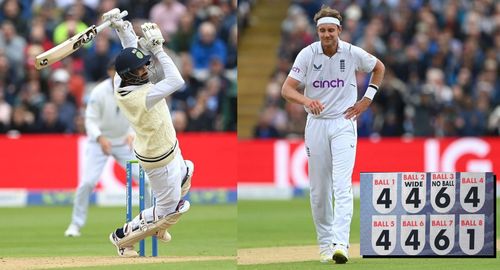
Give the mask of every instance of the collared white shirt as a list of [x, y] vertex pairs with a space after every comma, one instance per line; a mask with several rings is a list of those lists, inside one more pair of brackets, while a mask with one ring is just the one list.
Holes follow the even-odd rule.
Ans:
[[306, 110], [311, 116], [318, 118], [336, 118], [341, 117], [343, 113], [357, 101], [357, 94], [356, 71], [371, 72], [375, 66], [377, 58], [358, 47], [338, 39], [339, 44], [337, 52], [331, 57], [329, 57], [323, 53], [321, 42], [315, 42], [301, 50], [297, 57], [289, 74], [289, 76], [305, 84], [305, 90], [304, 95], [309, 98], [319, 100], [326, 108], [317, 116], [313, 116], [311, 112], [306, 108]]

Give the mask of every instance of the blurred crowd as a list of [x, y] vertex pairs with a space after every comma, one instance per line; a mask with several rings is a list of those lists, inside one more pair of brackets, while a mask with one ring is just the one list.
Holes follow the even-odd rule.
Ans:
[[[302, 106], [285, 102], [280, 95], [281, 87], [296, 56], [302, 48], [318, 39], [312, 18], [324, 3], [340, 11], [343, 18], [341, 39], [361, 47], [381, 60], [386, 66], [385, 79], [371, 106], [358, 120], [358, 133], [360, 137], [418, 136], [433, 137], [462, 136], [497, 136], [500, 130], [500, 1], [490, 0], [413, 0], [409, 1], [397, 0], [333, 0], [327, 1], [305, 0], [294, 0], [288, 10], [287, 15], [281, 25], [281, 44], [278, 51], [278, 64], [268, 83], [265, 105], [262, 109], [259, 122], [254, 131], [254, 136], [260, 138], [303, 137], [306, 114]], [[358, 97], [362, 97], [368, 85], [370, 75], [360, 73], [357, 77]]]
[[61, 61], [38, 72], [35, 68], [35, 56], [59, 44], [93, 24], [100, 24], [102, 14], [116, 7], [129, 12], [126, 20], [132, 21], [136, 34], [141, 35], [140, 24], [149, 21], [157, 23], [165, 36], [165, 48], [178, 67], [186, 83], [184, 87], [172, 95], [168, 100], [175, 127], [178, 132], [191, 131], [236, 131], [236, 109], [237, 87], [236, 83], [237, 49], [237, 0], [138, 0], [134, 1], [112, 0], [2, 0], [0, 6], [0, 133], [16, 134], [35, 133], [63, 133], [76, 134], [85, 133], [84, 114], [87, 99], [94, 86], [107, 77], [106, 69], [108, 64], [121, 50], [120, 42], [113, 30], [109, 28], [97, 35], [95, 40]]

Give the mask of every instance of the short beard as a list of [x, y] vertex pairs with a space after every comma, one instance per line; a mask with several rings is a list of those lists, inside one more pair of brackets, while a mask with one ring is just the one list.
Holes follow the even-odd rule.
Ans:
[[137, 75], [132, 72], [127, 72], [123, 77], [123, 81], [128, 85], [143, 85], [149, 82], [149, 77], [147, 72], [140, 76]]

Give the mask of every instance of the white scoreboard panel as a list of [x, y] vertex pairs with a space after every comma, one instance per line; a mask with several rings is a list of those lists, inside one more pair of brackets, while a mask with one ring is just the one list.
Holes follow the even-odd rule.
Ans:
[[365, 257], [378, 257], [382, 256], [399, 257], [409, 256], [488, 257], [496, 257], [496, 233], [495, 228], [496, 186], [495, 175], [491, 173], [480, 173], [460, 172], [448, 173], [401, 172], [397, 173], [361, 173], [361, 219], [360, 223], [361, 255]]

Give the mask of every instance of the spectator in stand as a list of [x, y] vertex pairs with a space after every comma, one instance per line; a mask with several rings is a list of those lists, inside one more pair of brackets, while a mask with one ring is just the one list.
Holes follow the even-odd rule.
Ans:
[[207, 90], [203, 89], [203, 90], [199, 91], [194, 106], [189, 109], [188, 116], [189, 122], [187, 128], [188, 131], [215, 131], [215, 123], [216, 115], [211, 111], [207, 107], [208, 100], [210, 96]]
[[162, 1], [153, 6], [150, 12], [150, 16], [151, 21], [155, 23], [159, 26], [167, 43], [169, 41], [171, 36], [177, 31], [179, 22], [182, 17], [186, 14], [186, 8], [183, 4], [176, 0], [162, 0]]
[[44, 105], [40, 119], [40, 120], [36, 125], [35, 129], [35, 133], [63, 133], [67, 130], [67, 126], [59, 120], [59, 116], [57, 107], [54, 103], [48, 102]]
[[36, 131], [35, 120], [35, 116], [30, 112], [26, 110], [24, 106], [20, 105], [13, 108], [12, 114], [12, 118], [10, 122], [10, 126], [7, 129], [7, 134], [14, 135], [31, 133]]
[[187, 125], [188, 122], [187, 115], [184, 111], [178, 110], [177, 111], [173, 111], [172, 116], [172, 118], [173, 124], [177, 134], [185, 132]]
[[0, 48], [5, 54], [9, 61], [10, 67], [13, 68], [17, 78], [22, 78], [24, 75], [24, 52], [26, 45], [26, 40], [16, 32], [15, 26], [12, 22], [8, 21], [4, 21], [1, 26], [0, 39]]
[[206, 102], [206, 110], [208, 110], [210, 114], [214, 116], [214, 128], [217, 130], [222, 130], [222, 114], [221, 116], [222, 108], [222, 94], [223, 96], [221, 85], [221, 79], [218, 77], [210, 77], [205, 84], [205, 90], [208, 95]]
[[302, 48], [306, 47], [306, 46], [314, 41], [314, 37], [312, 34], [308, 19], [300, 13], [296, 15], [295, 14], [289, 26], [284, 26], [283, 38], [279, 50], [279, 56], [289, 59], [295, 58]]
[[56, 107], [57, 111], [58, 120], [63, 124], [65, 128], [64, 133], [72, 133], [74, 130], [74, 119], [77, 114], [75, 103], [75, 98], [69, 93], [68, 84], [70, 77], [69, 73], [63, 69], [58, 69], [53, 72], [49, 99], [50, 103]]
[[250, 22], [251, 0], [239, 0], [238, 3], [238, 10], [237, 14], [238, 21], [237, 25], [240, 31], [245, 29], [250, 26]]
[[196, 32], [194, 25], [194, 18], [192, 14], [186, 13], [182, 18], [181, 16], [179, 23], [177, 31], [171, 35], [171, 39], [168, 43], [168, 47], [173, 50], [177, 53], [184, 53], [189, 52], [193, 40]]
[[4, 98], [9, 104], [13, 105], [18, 91], [17, 86], [18, 77], [14, 70], [11, 66], [8, 59], [0, 49], [0, 80], [2, 84], [4, 91]]
[[203, 82], [199, 80], [193, 76], [193, 65], [191, 55], [187, 54], [181, 54], [181, 67], [180, 72], [183, 79], [185, 83], [183, 87], [177, 91], [172, 94], [172, 106], [173, 110], [187, 110], [188, 106], [191, 107], [197, 102], [195, 100], [199, 90], [203, 87]]
[[254, 137], [262, 139], [277, 138], [281, 137], [276, 127], [272, 124], [272, 120], [274, 116], [274, 111], [269, 107], [268, 107], [264, 109], [265, 110], [261, 113], [258, 124], [255, 128], [254, 131]]
[[226, 131], [237, 131], [237, 82], [232, 80], [229, 88], [224, 95], [222, 113], [222, 121], [223, 121], [221, 130]]
[[15, 27], [18, 34], [22, 36], [27, 36], [28, 32], [28, 21], [22, 16], [21, 12], [24, 8], [24, 10], [30, 10], [30, 7], [22, 5], [27, 1], [22, 2], [17, 0], [4, 0], [1, 4], [1, 12], [0, 21], [10, 21]]
[[[100, 8], [100, 13], [102, 14], [108, 11], [117, 6], [117, 2], [119, 2], [119, 6], [121, 10], [127, 10], [129, 13], [128, 18], [148, 18], [151, 10], [154, 5], [160, 1], [144, 0], [125, 1], [111, 0], [104, 0], [100, 2], [103, 7]], [[112, 3], [112, 8], [110, 4], [102, 4], [106, 2]]]
[[[76, 7], [70, 6], [65, 12], [64, 20], [55, 27], [53, 35], [53, 40], [56, 45], [61, 43], [65, 41], [76, 34], [82, 32], [89, 26], [83, 22], [81, 17], [78, 17], [81, 15]], [[83, 55], [85, 50], [80, 49], [73, 53], [70, 57], [75, 59], [74, 63], [76, 70], [83, 70]], [[87, 48], [91, 45], [84, 45], [84, 48]], [[59, 65], [55, 65], [56, 69]]]
[[222, 20], [219, 33], [220, 38], [226, 43], [229, 44], [231, 40], [232, 31], [238, 31], [232, 29], [237, 27], [237, 16], [236, 12], [237, 6], [237, 0], [220, 0], [220, 8], [222, 12], [221, 19]]
[[88, 81], [99, 82], [107, 77], [107, 65], [112, 59], [110, 51], [110, 40], [104, 35], [98, 35], [94, 41], [94, 45], [93, 46], [86, 55], [84, 59], [85, 66], [84, 67], [85, 79]]
[[22, 105], [25, 108], [31, 113], [35, 116], [35, 120], [39, 120], [38, 117], [39, 116], [43, 106], [46, 101], [46, 97], [42, 91], [41, 86], [38, 79], [33, 71], [34, 69], [29, 70], [29, 76], [26, 82], [21, 86], [20, 93], [16, 97], [16, 101], [14, 102], [18, 105]]
[[225, 65], [227, 57], [227, 52], [226, 45], [221, 40], [217, 38], [215, 26], [209, 22], [205, 22], [200, 25], [197, 36], [192, 44], [191, 50], [191, 54], [193, 58], [194, 68], [195, 74], [198, 74], [199, 77], [206, 78], [211, 59], [214, 57], [218, 57], [222, 62]]
[[77, 65], [73, 63], [78, 60], [71, 57], [68, 57], [60, 61], [61, 67], [60, 69], [65, 70], [69, 75], [69, 79], [67, 83], [67, 88], [69, 92], [68, 97], [69, 101], [75, 104], [78, 108], [82, 108], [84, 100], [85, 91], [86, 83], [83, 73], [83, 71], [78, 69]]
[[63, 12], [63, 10], [56, 5], [55, 1], [39, 1], [35, 1], [33, 4], [34, 18], [32, 19], [42, 21], [45, 29], [46, 35], [52, 39], [54, 31], [57, 26], [60, 22]]
[[[50, 49], [55, 46], [54, 45], [51, 40], [47, 37], [45, 27], [44, 21], [39, 18], [37, 18], [32, 21], [32, 24], [28, 40], [28, 43], [26, 47], [26, 51], [30, 50], [31, 45], [32, 46], [41, 46], [42, 49], [40, 53], [41, 53]], [[34, 56], [32, 59], [30, 54], [30, 58], [25, 60], [28, 61], [34, 61]]]
[[473, 98], [469, 96], [467, 96], [464, 101], [463, 108], [460, 112], [457, 120], [458, 134], [461, 136], [480, 136], [481, 134], [485, 134], [487, 126], [487, 115], [480, 111], [478, 107], [475, 106]]
[[232, 100], [232, 97], [236, 98], [237, 94], [236, 90], [237, 86], [235, 86], [236, 82], [228, 78], [225, 71], [224, 66], [220, 59], [213, 57], [210, 63], [209, 78], [206, 83], [209, 89], [212, 88], [213, 95], [217, 97], [212, 98], [218, 102], [217, 114], [221, 116], [220, 122], [217, 126], [217, 130], [226, 130], [235, 128], [237, 111], [236, 106], [236, 100]]
[[227, 30], [223, 38], [222, 30], [222, 26], [223, 14], [222, 10], [219, 6], [213, 5], [211, 5], [206, 8], [206, 17], [204, 21], [212, 23], [216, 30], [216, 33], [217, 37], [224, 41], [227, 41], [227, 39], [223, 39], [228, 37], [227, 32]]
[[237, 45], [238, 39], [238, 35], [237, 31], [238, 31], [237, 25], [233, 25], [233, 26], [230, 31], [229, 37], [229, 41], [227, 44], [227, 60], [225, 68], [229, 70], [233, 70], [236, 71], [238, 54], [237, 49], [238, 43]]
[[70, 6], [65, 12], [64, 16], [64, 20], [56, 26], [53, 36], [53, 40], [55, 44], [59, 44], [65, 41], [76, 34], [82, 32], [89, 26], [83, 22], [81, 17], [81, 13], [79, 13], [79, 10], [75, 7]]

